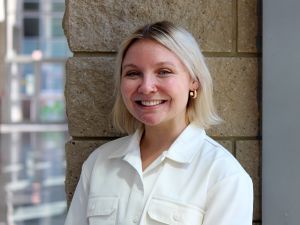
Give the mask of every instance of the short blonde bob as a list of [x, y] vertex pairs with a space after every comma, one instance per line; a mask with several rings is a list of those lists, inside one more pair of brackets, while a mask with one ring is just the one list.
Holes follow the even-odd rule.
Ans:
[[218, 124], [221, 120], [217, 114], [214, 107], [212, 94], [213, 94], [212, 78], [204, 60], [204, 58], [197, 43], [192, 35], [182, 27], [173, 24], [167, 21], [163, 21], [150, 24], [148, 24], [137, 30], [123, 42], [117, 55], [115, 79], [116, 83], [115, 88], [115, 97], [116, 97], [113, 109], [113, 121], [114, 125], [118, 130], [129, 134], [134, 132], [138, 128], [142, 127], [144, 125], [132, 116], [127, 109], [124, 103], [120, 92], [120, 88], [123, 60], [127, 51], [132, 44], [142, 39], [146, 39], [155, 41], [175, 53], [187, 68], [192, 79], [199, 81], [198, 97], [195, 99], [190, 98], [187, 105], [187, 117], [190, 122], [194, 122], [205, 129], [209, 128], [212, 125]]

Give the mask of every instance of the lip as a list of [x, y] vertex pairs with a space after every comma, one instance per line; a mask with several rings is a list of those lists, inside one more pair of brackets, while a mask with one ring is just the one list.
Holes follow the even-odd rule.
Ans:
[[167, 103], [167, 100], [159, 99], [152, 99], [150, 100], [135, 100], [135, 103], [139, 106], [148, 108], [152, 108], [155, 107], [153, 108], [163, 105], [166, 101]]

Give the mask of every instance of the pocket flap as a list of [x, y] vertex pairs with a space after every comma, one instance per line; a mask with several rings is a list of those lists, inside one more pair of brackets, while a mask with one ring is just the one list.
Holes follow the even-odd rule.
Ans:
[[102, 197], [90, 197], [88, 201], [87, 214], [88, 217], [93, 216], [103, 216], [112, 214], [113, 212], [117, 210], [118, 204], [118, 198], [116, 197], [104, 197], [100, 196]]
[[164, 199], [152, 199], [149, 206], [148, 210], [148, 214], [151, 219], [165, 224], [187, 224], [191, 225], [194, 224], [201, 224], [203, 220], [204, 212], [199, 208], [190, 205], [178, 203], [173, 201], [169, 201]]

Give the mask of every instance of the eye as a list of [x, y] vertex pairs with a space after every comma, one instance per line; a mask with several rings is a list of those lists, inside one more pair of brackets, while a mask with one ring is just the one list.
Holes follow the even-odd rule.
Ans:
[[167, 69], [162, 69], [160, 70], [159, 70], [158, 74], [160, 75], [158, 76], [165, 77], [171, 74], [173, 72], [171, 70]]
[[128, 71], [122, 76], [130, 78], [135, 78], [141, 75], [141, 72], [137, 71]]

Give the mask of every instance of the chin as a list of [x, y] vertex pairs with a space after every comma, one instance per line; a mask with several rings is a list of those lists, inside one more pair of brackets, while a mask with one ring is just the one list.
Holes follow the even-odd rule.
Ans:
[[160, 122], [152, 121], [140, 121], [146, 126], [154, 127], [157, 126], [161, 124]]
[[136, 119], [146, 126], [154, 127], [160, 125], [162, 121], [160, 119], [150, 118], [136, 118]]

